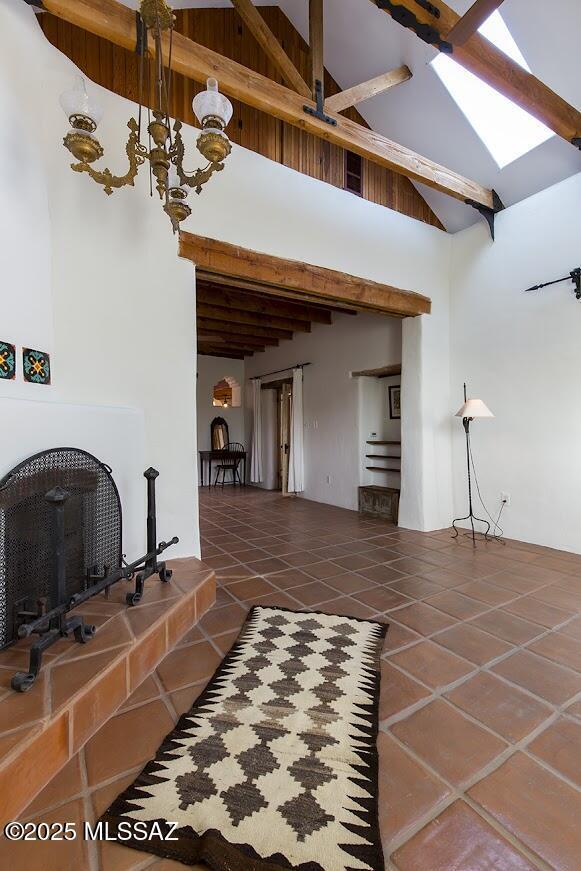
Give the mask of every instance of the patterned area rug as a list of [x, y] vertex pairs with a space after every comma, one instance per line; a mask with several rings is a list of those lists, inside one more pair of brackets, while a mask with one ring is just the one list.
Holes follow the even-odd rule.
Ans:
[[[386, 625], [345, 617], [257, 606], [250, 611], [240, 636], [199, 699], [182, 718], [132, 785], [118, 798], [103, 816], [111, 831], [138, 822], [153, 836], [150, 840], [122, 840], [125, 845], [190, 864], [203, 862], [216, 871], [383, 871], [384, 865], [378, 822], [378, 763], [376, 747], [381, 653]], [[170, 833], [170, 823], [177, 824], [171, 840], [162, 840], [156, 835]]]

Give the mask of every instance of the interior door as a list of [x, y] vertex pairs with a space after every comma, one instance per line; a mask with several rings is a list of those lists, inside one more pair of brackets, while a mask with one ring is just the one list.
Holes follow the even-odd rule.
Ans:
[[288, 492], [288, 473], [289, 463], [291, 414], [292, 406], [292, 382], [284, 382], [284, 383], [278, 387], [277, 393], [278, 405], [278, 424], [279, 488], [285, 496]]

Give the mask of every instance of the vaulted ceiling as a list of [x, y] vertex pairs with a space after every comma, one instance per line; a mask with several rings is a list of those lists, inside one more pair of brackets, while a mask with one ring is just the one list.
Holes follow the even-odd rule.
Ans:
[[[501, 170], [429, 64], [438, 52], [394, 21], [368, 0], [327, 0], [325, 7], [325, 67], [344, 89], [404, 64], [409, 66], [413, 74], [412, 80], [358, 105], [360, 113], [374, 130], [461, 174], [497, 191], [505, 205], [511, 205], [581, 170], [581, 153], [556, 135]], [[581, 54], [578, 43], [581, 26], [581, 3], [577, 0], [552, 0], [544, 3], [527, 0], [505, 0], [501, 8], [502, 15], [534, 75], [576, 108], [581, 108]], [[417, 187], [448, 230], [456, 231], [480, 219], [472, 208], [419, 183]], [[278, 4], [304, 38], [308, 40], [308, 0], [279, 0]], [[228, 0], [173, 0], [175, 8], [231, 6]], [[448, 0], [448, 4], [461, 15], [469, 8], [472, 0]], [[272, 1], [256, 0], [256, 5], [273, 5]]]

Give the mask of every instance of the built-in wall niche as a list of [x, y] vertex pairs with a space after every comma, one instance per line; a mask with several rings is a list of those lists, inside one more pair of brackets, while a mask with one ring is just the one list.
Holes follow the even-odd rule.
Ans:
[[229, 407], [241, 407], [241, 389], [236, 379], [230, 376], [226, 376], [213, 386], [213, 394], [212, 403], [214, 407], [228, 408]]
[[401, 475], [401, 419], [395, 415], [400, 411], [396, 399], [401, 383], [401, 364], [395, 364], [374, 369], [352, 372], [352, 376], [358, 378], [359, 400], [359, 433], [361, 456], [360, 481], [361, 487], [373, 485], [375, 489], [390, 491], [399, 491]]

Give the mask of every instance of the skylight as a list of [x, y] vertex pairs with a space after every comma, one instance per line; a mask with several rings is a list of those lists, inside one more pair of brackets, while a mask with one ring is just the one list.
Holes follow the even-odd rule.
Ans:
[[[553, 132], [534, 117], [460, 65], [449, 56], [441, 53], [431, 63], [441, 80], [501, 169], [553, 136]], [[529, 72], [529, 68], [500, 13], [496, 11], [479, 27], [479, 32], [517, 63]]]

